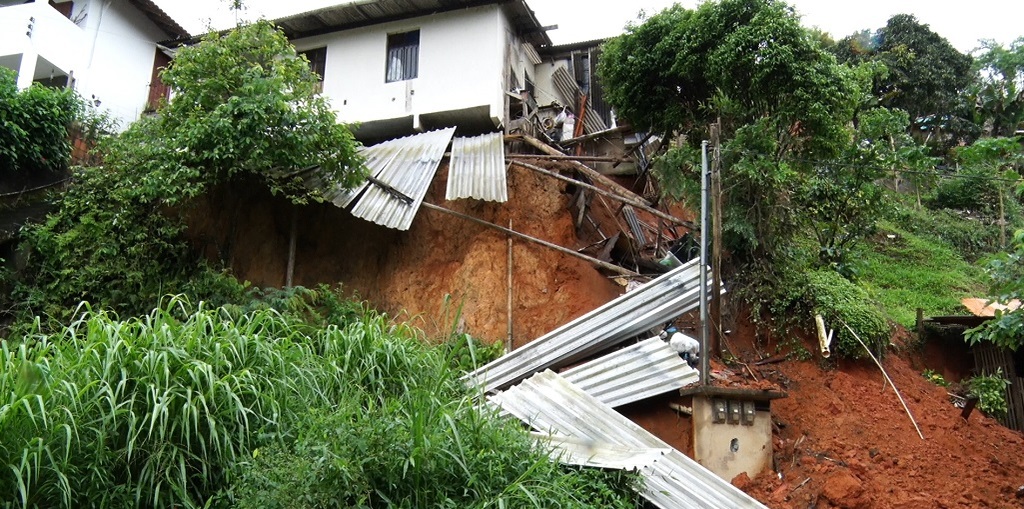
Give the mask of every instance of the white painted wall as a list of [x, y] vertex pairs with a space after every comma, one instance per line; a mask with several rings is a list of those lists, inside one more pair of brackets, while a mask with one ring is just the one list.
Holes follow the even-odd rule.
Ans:
[[[360, 28], [292, 41], [299, 51], [327, 46], [327, 56], [323, 93], [329, 98], [341, 121], [349, 123], [388, 119], [488, 105], [492, 117], [500, 121], [503, 114], [503, 64], [505, 60], [505, 29], [507, 22], [498, 5], [491, 5]], [[420, 29], [419, 70], [417, 79], [385, 84], [385, 59], [387, 34]]]
[[143, 111], [148, 94], [157, 41], [165, 40], [170, 37], [157, 27], [141, 12], [123, 0], [93, 0], [89, 3], [84, 32], [88, 40], [85, 58], [86, 70], [81, 74], [76, 88], [83, 97], [90, 99], [94, 96], [101, 101], [101, 109], [107, 109], [120, 120], [123, 127], [138, 118]]
[[[82, 67], [86, 40], [82, 29], [51, 7], [44, 1], [0, 7], [0, 57], [13, 57], [24, 55], [29, 57], [18, 61], [26, 61], [39, 57], [46, 59], [53, 67], [40, 65], [31, 68], [34, 77], [49, 77], [50, 73], [59, 76]], [[31, 17], [34, 19], [31, 37], [26, 34]], [[30, 77], [24, 77], [25, 85], [32, 82]], [[15, 57], [4, 61], [13, 61]]]
[[[16, 61], [22, 64], [15, 70], [30, 68], [26, 64], [33, 61], [37, 62], [33, 69], [35, 78], [72, 73], [76, 80], [76, 89], [85, 99], [100, 99], [102, 109], [107, 109], [120, 123], [122, 128], [139, 117], [145, 106], [157, 42], [170, 38], [139, 11], [124, 0], [76, 0], [72, 18], [82, 18], [81, 26], [76, 25], [47, 4], [46, 0], [39, 0], [33, 3], [0, 7], [0, 60], [7, 66]], [[24, 34], [30, 17], [36, 18], [31, 38]], [[31, 82], [20, 76], [19, 85]]]

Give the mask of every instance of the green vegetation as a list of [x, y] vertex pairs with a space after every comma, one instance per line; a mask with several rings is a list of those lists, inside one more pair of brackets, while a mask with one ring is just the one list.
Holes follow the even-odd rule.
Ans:
[[941, 387], [947, 387], [951, 384], [940, 374], [931, 369], [927, 369], [922, 372], [922, 376], [929, 381]]
[[80, 168], [74, 172], [74, 184], [59, 200], [59, 209], [42, 224], [26, 229], [22, 248], [30, 254], [27, 267], [13, 278], [13, 289], [2, 304], [23, 324], [38, 315], [65, 324], [78, 301], [86, 300], [126, 315], [146, 314], [164, 294], [184, 293], [214, 303], [240, 302], [243, 288], [232, 279], [205, 265], [183, 240], [184, 216], [191, 198], [214, 191], [223, 203], [235, 187], [249, 182], [284, 193], [297, 203], [318, 197], [300, 184], [305, 177], [349, 185], [362, 173], [352, 134], [338, 121], [324, 98], [315, 93], [315, 77], [281, 32], [265, 21], [236, 28], [225, 35], [211, 34], [198, 45], [182, 48], [162, 78], [175, 92], [170, 103], [163, 105], [156, 116], [144, 117], [117, 136], [110, 137], [101, 144], [104, 166]]
[[974, 376], [965, 382], [971, 394], [979, 397], [978, 408], [990, 416], [999, 419], [1005, 417], [1008, 411], [1006, 389], [1010, 384], [1000, 369], [995, 374]]
[[[175, 298], [145, 316], [120, 320], [108, 313], [83, 307], [81, 316], [58, 334], [36, 331], [19, 344], [4, 341], [0, 350], [0, 392], [9, 395], [0, 409], [0, 488], [16, 507], [142, 506], [159, 507], [393, 507], [634, 507], [627, 489], [634, 478], [562, 469], [537, 450], [519, 426], [480, 414], [442, 349], [426, 347], [411, 329], [321, 294], [300, 292], [282, 312], [266, 307], [243, 313], [236, 309], [194, 306]], [[348, 321], [321, 326], [298, 318], [312, 308], [323, 318], [340, 309]], [[599, 493], [601, 497], [585, 500], [581, 496]]]
[[[965, 260], [964, 256], [947, 242], [926, 232], [916, 233], [890, 222], [885, 222], [880, 227], [876, 240], [857, 252], [859, 263], [858, 282], [872, 298], [878, 301], [890, 319], [908, 328], [914, 328], [917, 307], [924, 309], [926, 316], [957, 314], [962, 313], [961, 298], [981, 295], [984, 291], [984, 272], [977, 266]], [[929, 213], [916, 213], [915, 217], [929, 217]], [[914, 224], [902, 223], [910, 227]]]
[[[982, 295], [983, 271], [971, 265], [1006, 247], [1009, 229], [1024, 226], [1020, 198], [1011, 192], [1024, 168], [1024, 153], [1019, 139], [1005, 137], [1021, 127], [1019, 87], [1022, 65], [1020, 40], [1008, 49], [990, 43], [972, 68], [972, 60], [910, 15], [894, 15], [883, 28], [861, 31], [836, 43], [823, 34], [802, 27], [792, 8], [779, 0], [720, 0], [689, 9], [676, 5], [644, 20], [607, 43], [599, 71], [608, 101], [633, 124], [682, 141], [654, 163], [664, 194], [693, 204], [697, 202], [699, 143], [708, 139], [712, 122], [720, 127], [724, 242], [737, 271], [738, 294], [752, 305], [756, 321], [784, 332], [810, 328], [810, 313], [819, 310], [847, 323], [877, 348], [887, 345], [885, 319], [912, 327], [918, 306], [928, 314], [959, 313], [961, 297]], [[840, 336], [838, 353], [857, 356], [860, 349]], [[992, 265], [998, 279], [999, 271], [1017, 263], [1013, 255]], [[1024, 326], [1024, 318], [1002, 323], [1008, 335]], [[1024, 294], [997, 290], [1000, 300]]]
[[9, 179], [22, 175], [66, 170], [71, 150], [67, 128], [84, 113], [85, 107], [71, 89], [63, 90], [34, 85], [20, 92], [16, 85], [16, 72], [0, 66], [0, 178]]

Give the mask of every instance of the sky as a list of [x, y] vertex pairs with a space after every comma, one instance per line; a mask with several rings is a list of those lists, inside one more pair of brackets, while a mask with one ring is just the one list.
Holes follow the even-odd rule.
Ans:
[[[838, 39], [865, 28], [873, 30], [883, 26], [891, 15], [902, 13], [912, 14], [963, 52], [969, 52], [978, 47], [978, 39], [991, 39], [1006, 45], [1024, 34], [1024, 0], [852, 0], [788, 0], [802, 17], [804, 26], [816, 26]], [[620, 34], [627, 23], [638, 21], [640, 12], [655, 13], [672, 4], [673, 0], [526, 0], [543, 25], [559, 25], [548, 34], [556, 45], [601, 38]], [[235, 17], [227, 7], [227, 0], [156, 0], [157, 4], [192, 33], [203, 33], [205, 27], [226, 28], [234, 24]], [[247, 7], [242, 16], [251, 20], [263, 16], [271, 19], [339, 3], [342, 0], [243, 0]], [[681, 0], [682, 5], [691, 9], [698, 4], [698, 0]]]

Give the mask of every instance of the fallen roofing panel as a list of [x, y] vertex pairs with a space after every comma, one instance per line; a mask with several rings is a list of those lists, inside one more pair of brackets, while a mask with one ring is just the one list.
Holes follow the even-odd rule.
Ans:
[[487, 393], [509, 386], [544, 369], [561, 367], [615, 345], [629, 338], [643, 333], [697, 307], [699, 303], [699, 284], [700, 274], [698, 260], [692, 260], [645, 284], [497, 359], [466, 375], [463, 380], [469, 385], [482, 388]]
[[550, 450], [549, 455], [561, 463], [570, 465], [622, 470], [638, 470], [652, 463], [661, 456], [669, 453], [672, 449], [663, 449], [643, 447], [639, 448], [603, 443], [596, 443], [592, 441], [575, 437], [552, 435], [536, 432], [530, 432], [534, 439], [541, 444], [545, 450]]
[[654, 337], [560, 373], [564, 378], [608, 406], [615, 407], [673, 391], [697, 382], [699, 378], [698, 372], [692, 368], [664, 341], [658, 337]]
[[1016, 298], [1006, 303], [995, 302], [988, 299], [980, 298], [965, 298], [960, 301], [975, 317], [995, 317], [997, 311], [1003, 313], [1015, 311], [1021, 307], [1021, 301]]
[[410, 198], [412, 202], [408, 202], [376, 184], [366, 186], [364, 193], [352, 208], [353, 215], [384, 226], [401, 230], [408, 230], [425, 195], [455, 130], [453, 127], [410, 136], [396, 141], [401, 141], [392, 159], [384, 165], [375, 178], [379, 181]]
[[[572, 460], [592, 466], [617, 463], [623, 465], [630, 462], [621, 455], [631, 449], [637, 451], [632, 463], [643, 464], [640, 472], [645, 484], [638, 490], [643, 497], [662, 508], [766, 508], [762, 504], [656, 437], [565, 379], [550, 371], [544, 371], [503, 392], [491, 396], [489, 400], [539, 431], [549, 433], [555, 442], [566, 442], [565, 437], [572, 437], [570, 441], [592, 445], [587, 453], [572, 452]], [[551, 456], [556, 459], [563, 457], [565, 450], [554, 448]]]
[[459, 137], [453, 140], [445, 200], [453, 200], [463, 198], [475, 198], [488, 201], [507, 202], [507, 169], [505, 163], [504, 139], [502, 133], [498, 132], [469, 138]]
[[[557, 66], [552, 73], [552, 82], [565, 103], [568, 106], [575, 111], [578, 107], [577, 101], [581, 92], [576, 81], [565, 67]], [[607, 130], [607, 126], [591, 105], [588, 102], [584, 109], [583, 121], [585, 134], [591, 134]], [[579, 117], [578, 111], [576, 116]]]
[[[405, 137], [387, 141], [368, 147], [360, 147], [359, 153], [364, 159], [368, 176], [376, 178], [380, 173], [395, 157], [405, 147], [412, 144], [410, 137]], [[371, 182], [365, 179], [361, 184], [351, 189], [346, 189], [340, 186], [336, 186], [333, 191], [325, 195], [326, 199], [339, 207], [344, 208], [351, 204]]]

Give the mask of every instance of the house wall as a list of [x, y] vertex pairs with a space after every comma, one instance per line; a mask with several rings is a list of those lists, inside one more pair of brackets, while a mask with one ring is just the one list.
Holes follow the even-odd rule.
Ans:
[[101, 101], [101, 109], [107, 109], [118, 119], [123, 127], [138, 118], [144, 109], [147, 98], [156, 48], [155, 41], [165, 40], [169, 36], [159, 29], [141, 12], [123, 0], [92, 0], [85, 21], [85, 33], [89, 40], [86, 61], [87, 70], [82, 74], [76, 87], [80, 94], [87, 99], [97, 99]]
[[[502, 64], [505, 60], [505, 27], [507, 23], [498, 5], [480, 7], [370, 26], [291, 41], [299, 51], [327, 46], [327, 55], [323, 89], [342, 122], [365, 122], [412, 116], [418, 129], [418, 116], [422, 114], [486, 106], [495, 123], [500, 122], [503, 110]], [[385, 83], [385, 61], [387, 34], [420, 29], [419, 68], [417, 79]]]
[[[57, 76], [65, 75], [70, 71], [80, 69], [84, 62], [83, 58], [86, 41], [83, 30], [43, 1], [31, 3], [0, 7], [0, 64], [18, 71], [22, 68], [22, 62], [42, 57], [48, 63], [37, 63], [34, 67], [28, 66], [31, 76], [23, 76], [19, 84], [26, 87], [31, 82], [33, 77], [49, 77], [52, 71]], [[34, 19], [31, 37], [26, 34], [31, 17]]]
[[[75, 0], [72, 18], [80, 20], [78, 26], [44, 1], [40, 1], [0, 8], [0, 59], [0, 64], [21, 71], [19, 86], [26, 87], [32, 82], [25, 71], [29, 70], [35, 79], [73, 74], [77, 92], [88, 100], [99, 100], [101, 109], [109, 110], [123, 127], [138, 118], [145, 105], [156, 48], [155, 41], [167, 39], [168, 35], [158, 28], [141, 12], [123, 0]], [[30, 18], [35, 18], [31, 38], [25, 35]]]

